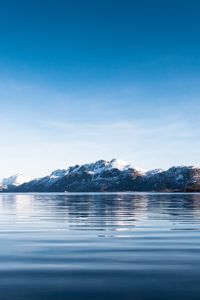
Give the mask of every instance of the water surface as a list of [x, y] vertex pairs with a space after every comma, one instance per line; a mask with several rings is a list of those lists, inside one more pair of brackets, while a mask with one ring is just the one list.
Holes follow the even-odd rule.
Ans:
[[175, 299], [200, 300], [200, 194], [100, 194], [67, 194], [0, 194], [0, 299], [5, 300], [49, 300], [53, 299], [86, 300], [105, 300], [152, 299], [171, 300]]

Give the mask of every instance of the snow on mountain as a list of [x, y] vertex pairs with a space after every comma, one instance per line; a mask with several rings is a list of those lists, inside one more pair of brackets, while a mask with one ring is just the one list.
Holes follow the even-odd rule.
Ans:
[[164, 170], [160, 168], [156, 169], [155, 169], [147, 171], [144, 173], [144, 176], [151, 177], [149, 176], [153, 176], [162, 172], [164, 172]]
[[50, 179], [56, 179], [60, 178], [64, 176], [68, 173], [68, 170], [64, 169], [60, 169], [53, 171], [50, 175]]
[[66, 171], [67, 174], [71, 173], [84, 172], [82, 171], [87, 172], [94, 175], [99, 174], [102, 172], [107, 171], [114, 169], [120, 170], [121, 171], [126, 170], [131, 167], [128, 163], [122, 160], [116, 159], [112, 159], [111, 161], [101, 160], [96, 161], [95, 163], [86, 164], [80, 165], [82, 166], [76, 165], [73, 167], [69, 167]]
[[131, 166], [130, 164], [129, 164], [125, 161], [118, 159], [113, 159], [108, 163], [107, 168], [110, 169], [117, 169], [121, 171], [126, 170], [132, 167]]

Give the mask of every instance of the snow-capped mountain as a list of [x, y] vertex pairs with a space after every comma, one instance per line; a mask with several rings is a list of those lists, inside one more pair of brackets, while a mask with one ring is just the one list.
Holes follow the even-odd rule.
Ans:
[[157, 169], [145, 172], [138, 170], [122, 160], [112, 159], [112, 161], [100, 160], [94, 163], [72, 166], [67, 169], [57, 170], [53, 171], [50, 175], [32, 180], [27, 182], [27, 179], [18, 174], [2, 181], [3, 189], [1, 186], [0, 190], [7, 188], [7, 191], [24, 192], [62, 192], [66, 191], [73, 192], [89, 192], [112, 191], [200, 191], [200, 168], [196, 168], [192, 166], [185, 166], [173, 167], [167, 170]]
[[122, 190], [127, 190], [131, 188], [129, 185], [132, 177], [134, 178], [141, 174], [126, 162], [122, 160], [112, 159], [111, 161], [101, 160], [94, 163], [80, 165], [76, 165], [63, 170], [58, 170], [54, 171], [48, 176], [36, 179], [29, 182], [21, 185], [14, 190], [19, 191], [27, 192], [31, 191], [33, 192], [36, 191], [40, 192], [51, 191], [91, 191]]
[[150, 173], [148, 172], [144, 174], [143, 179], [144, 186], [146, 190], [161, 191], [200, 191], [200, 168], [196, 168], [193, 166], [176, 166], [172, 167], [167, 170], [158, 169], [151, 172]]
[[23, 175], [18, 173], [18, 174], [13, 175], [8, 178], [4, 178], [0, 181], [0, 185], [4, 187], [5, 188], [16, 187], [21, 185], [26, 182], [28, 182], [32, 179], [30, 177], [26, 177]]

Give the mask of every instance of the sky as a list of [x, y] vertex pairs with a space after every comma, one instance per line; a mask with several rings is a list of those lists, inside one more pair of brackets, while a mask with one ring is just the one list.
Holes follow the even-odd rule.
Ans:
[[146, 170], [160, 167], [166, 169], [173, 165], [193, 165], [200, 166], [200, 41], [200, 2], [192, 0], [173, 1], [143, 0], [138, 1], [118, 0], [56, 0], [28, 0], [0, 0], [0, 121], [1, 131], [0, 154], [0, 177], [7, 177], [16, 173], [21, 173], [35, 177], [43, 176], [58, 168], [66, 168], [71, 165], [95, 161], [101, 159], [121, 158], [127, 161], [137, 168]]

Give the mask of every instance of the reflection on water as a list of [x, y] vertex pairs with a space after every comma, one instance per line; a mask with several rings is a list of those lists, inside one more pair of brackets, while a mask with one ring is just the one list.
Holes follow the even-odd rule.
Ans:
[[87, 299], [163, 299], [200, 299], [200, 194], [70, 194], [66, 194], [0, 194], [0, 288], [2, 300], [13, 300], [68, 299], [72, 300]]

